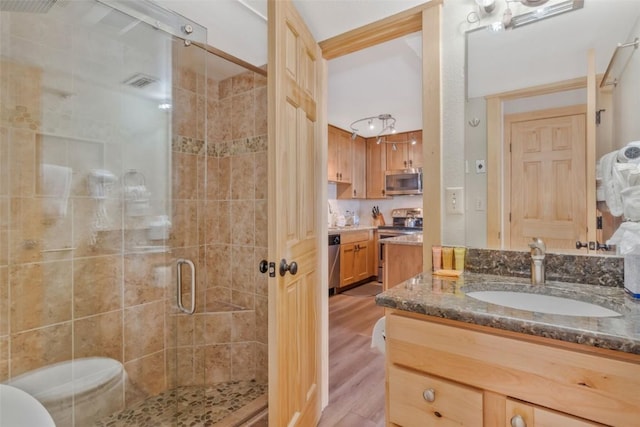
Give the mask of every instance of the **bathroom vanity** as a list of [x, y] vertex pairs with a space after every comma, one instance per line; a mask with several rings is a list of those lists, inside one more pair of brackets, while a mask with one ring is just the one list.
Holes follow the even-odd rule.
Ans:
[[[621, 288], [548, 281], [546, 285], [531, 286], [528, 279], [472, 273], [465, 273], [459, 278], [438, 278], [424, 272], [377, 296], [377, 304], [386, 307], [387, 393], [387, 425], [394, 426], [512, 426], [516, 427], [549, 426], [571, 427], [608, 425], [635, 426], [640, 418], [640, 303], [627, 297]], [[512, 308], [469, 297], [469, 292], [505, 290], [569, 299], [603, 307], [620, 314], [612, 317], [573, 316]]]

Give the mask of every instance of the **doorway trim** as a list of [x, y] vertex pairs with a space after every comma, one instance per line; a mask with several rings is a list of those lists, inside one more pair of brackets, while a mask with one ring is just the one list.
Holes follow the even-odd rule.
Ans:
[[[595, 241], [595, 227], [590, 225], [595, 223], [595, 121], [588, 118], [595, 117], [595, 96], [596, 86], [595, 65], [591, 67], [591, 58], [589, 58], [589, 76], [578, 78], [496, 94], [485, 97], [487, 106], [487, 249], [505, 249], [505, 225], [504, 221], [506, 208], [503, 203], [507, 189], [504, 182], [506, 178], [506, 162], [503, 149], [504, 125], [503, 103], [508, 101], [553, 93], [586, 88], [587, 94], [586, 166], [587, 184], [587, 216], [588, 232], [587, 237], [589, 241]], [[589, 199], [593, 192], [593, 204]]]
[[[423, 180], [430, 183], [423, 191], [423, 209], [429, 212], [430, 220], [423, 225], [423, 269], [431, 271], [431, 246], [441, 244], [441, 156], [442, 147], [441, 74], [441, 17], [443, 0], [432, 0], [423, 4], [372, 23], [319, 42], [326, 67], [326, 60], [333, 59], [351, 53], [400, 37], [422, 30], [422, 99], [423, 111], [422, 115], [423, 131]], [[327, 406], [329, 398], [328, 388], [329, 382], [328, 339], [328, 294], [322, 291], [321, 318], [322, 396], [322, 410]], [[326, 258], [326, 249], [321, 249], [321, 256]], [[326, 233], [327, 221], [323, 221], [322, 225]], [[324, 135], [325, 145], [327, 140], [327, 131]], [[322, 283], [326, 285], [326, 277]]]

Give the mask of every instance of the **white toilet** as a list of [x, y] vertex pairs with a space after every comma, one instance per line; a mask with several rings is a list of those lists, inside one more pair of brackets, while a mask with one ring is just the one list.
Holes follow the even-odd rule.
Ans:
[[12, 378], [7, 384], [27, 392], [41, 403], [51, 415], [58, 427], [73, 426], [75, 417], [75, 426], [81, 426], [90, 425], [98, 419], [122, 409], [124, 400], [123, 385], [126, 378], [126, 374], [121, 363], [113, 359], [102, 357], [91, 357], [67, 361], [43, 367]]
[[0, 426], [23, 427], [31, 427], [35, 426], [42, 427], [56, 427], [52, 418], [43, 405], [30, 395], [22, 390], [5, 384], [0, 384]]

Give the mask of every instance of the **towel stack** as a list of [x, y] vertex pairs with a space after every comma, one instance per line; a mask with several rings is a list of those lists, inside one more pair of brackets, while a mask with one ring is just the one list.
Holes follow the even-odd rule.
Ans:
[[72, 168], [49, 164], [41, 164], [41, 194], [44, 199], [42, 204], [44, 217], [50, 219], [64, 218], [67, 214], [68, 202], [70, 191], [72, 176]]

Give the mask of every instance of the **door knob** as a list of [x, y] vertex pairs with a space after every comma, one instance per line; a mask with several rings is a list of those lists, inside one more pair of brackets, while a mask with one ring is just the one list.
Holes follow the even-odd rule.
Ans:
[[281, 276], [284, 276], [288, 270], [293, 276], [297, 273], [298, 269], [297, 263], [294, 261], [289, 264], [288, 265], [286, 259], [282, 259], [280, 263], [280, 267], [279, 271]]
[[576, 249], [578, 249], [578, 250], [584, 247], [588, 247], [588, 245], [585, 241], [585, 243], [578, 241], [576, 241]]

